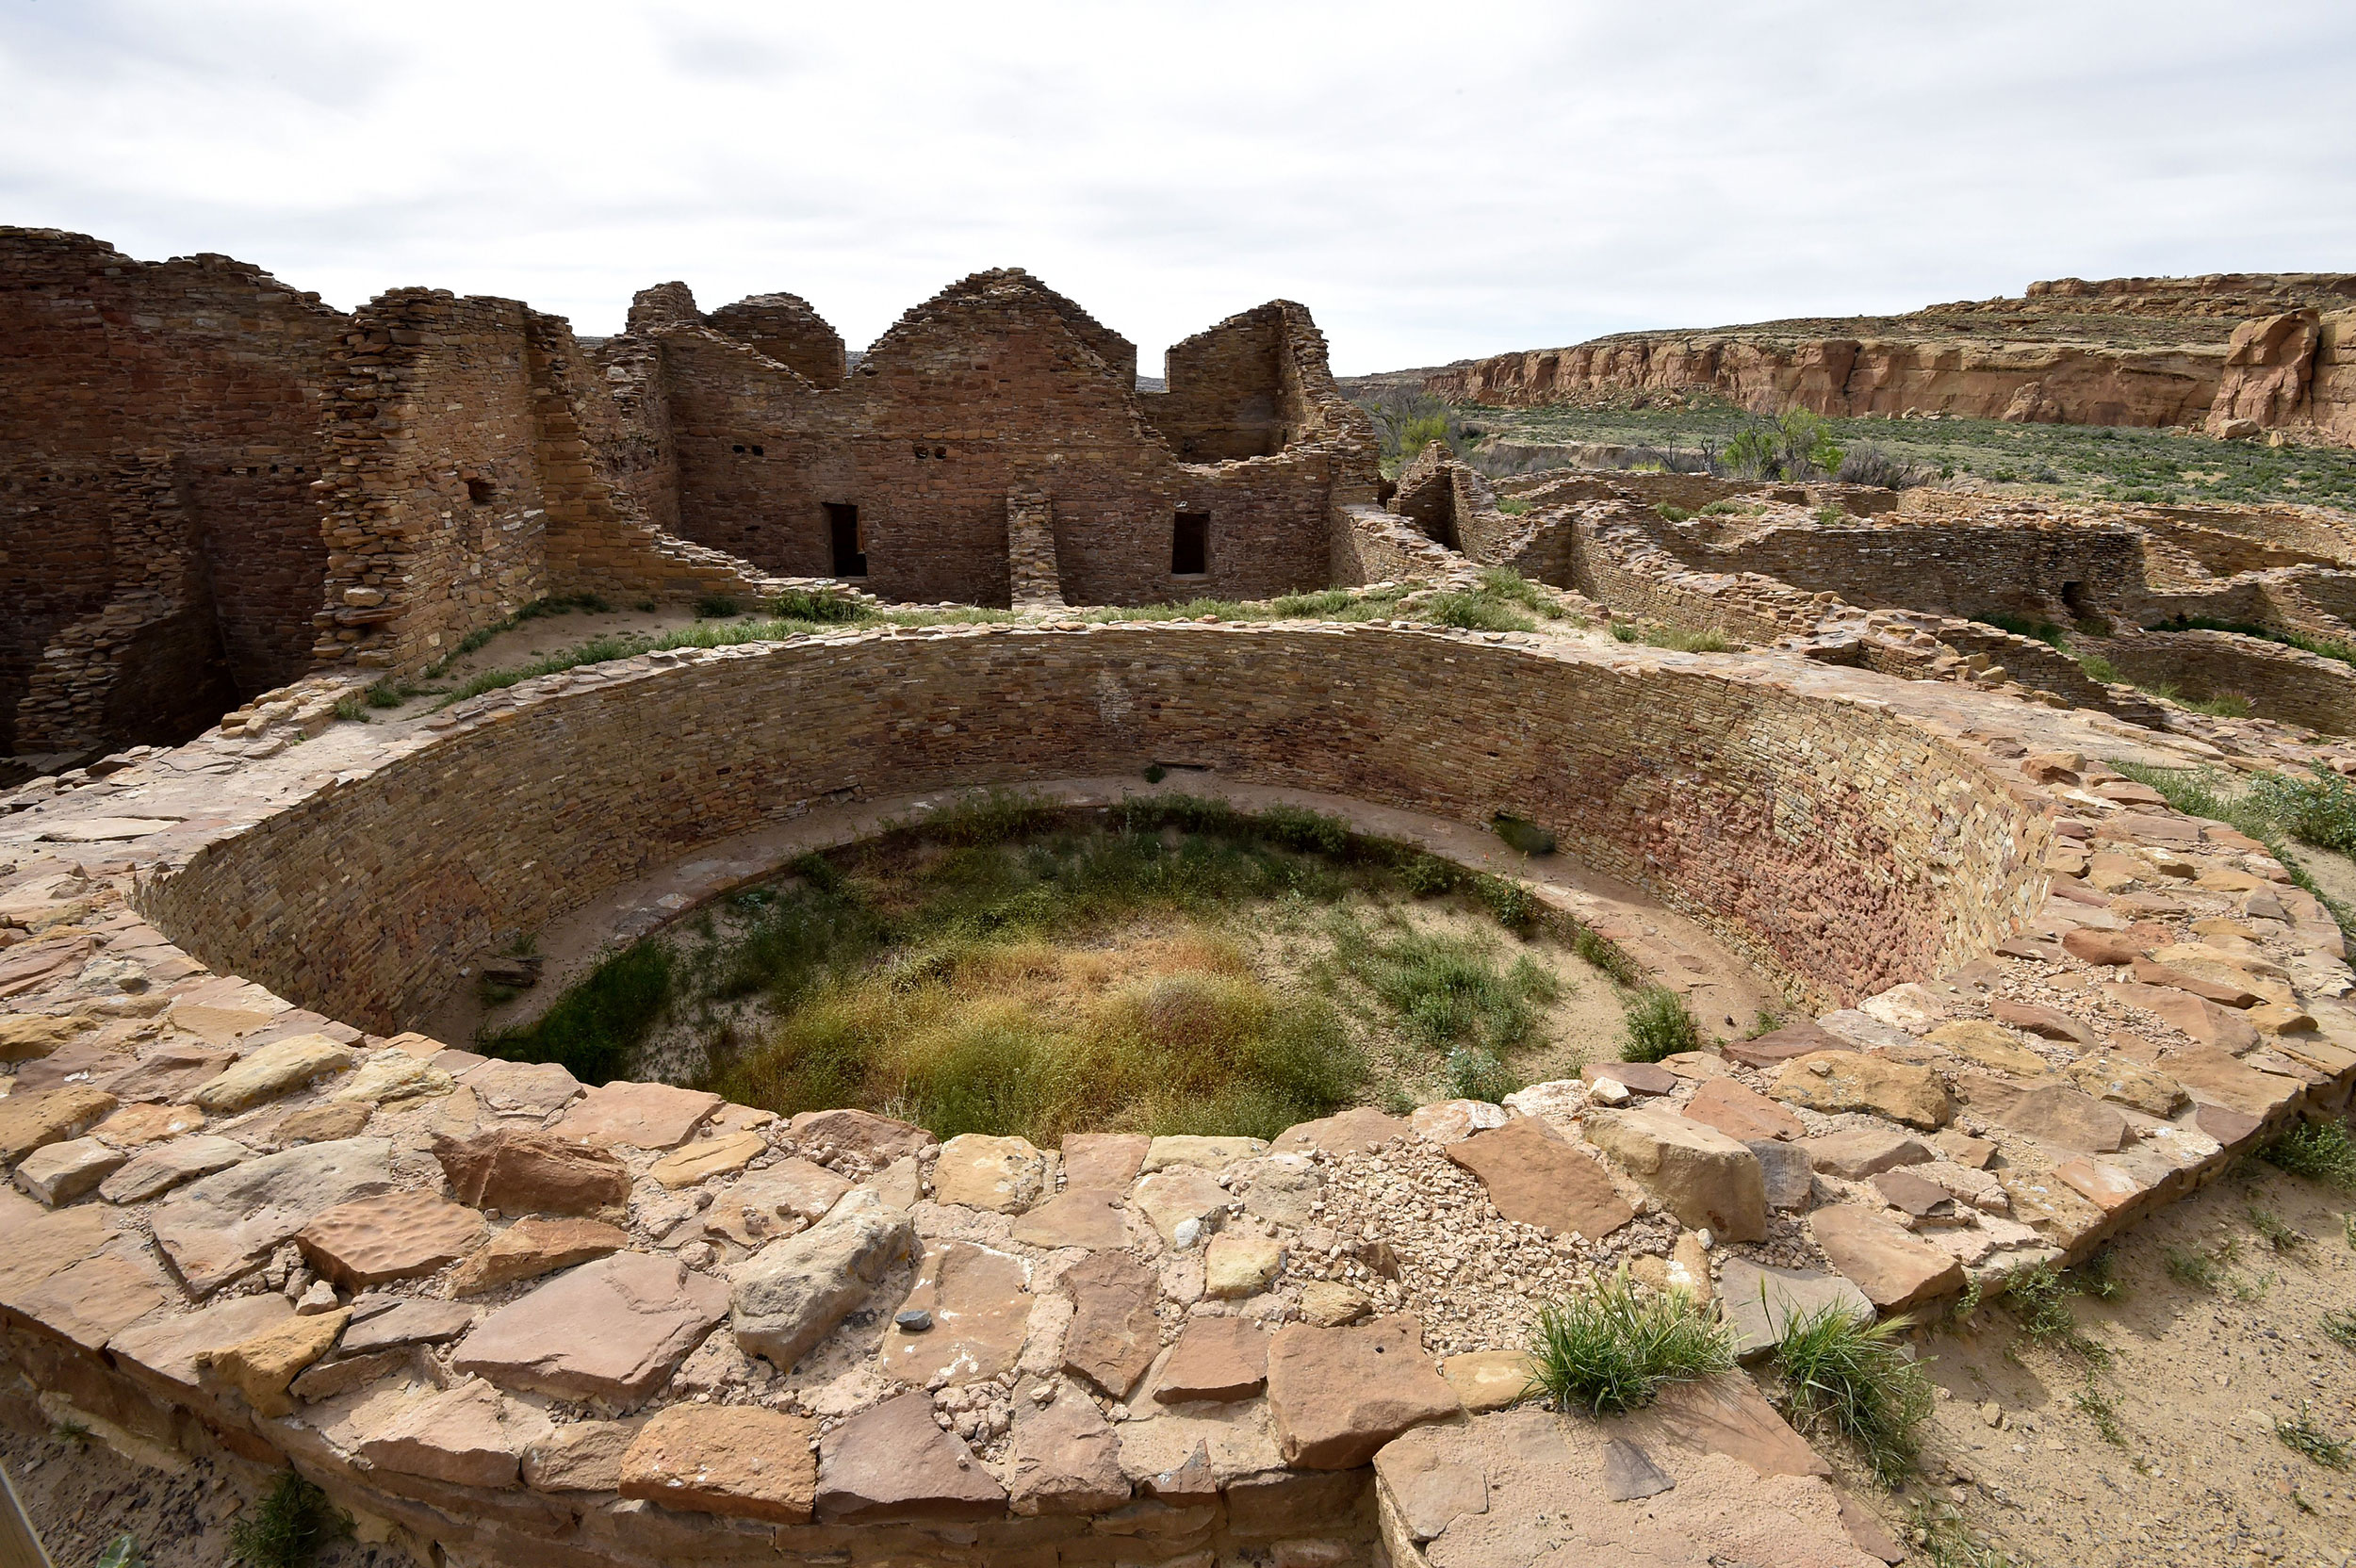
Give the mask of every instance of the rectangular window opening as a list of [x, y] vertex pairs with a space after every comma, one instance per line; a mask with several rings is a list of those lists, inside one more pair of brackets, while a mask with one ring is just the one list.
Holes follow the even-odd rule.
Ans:
[[1171, 572], [1177, 576], [1207, 576], [1207, 540], [1210, 518], [1206, 512], [1180, 511], [1175, 514], [1172, 537]]
[[862, 530], [857, 506], [845, 503], [822, 503], [829, 530], [833, 576], [861, 579], [868, 574]]

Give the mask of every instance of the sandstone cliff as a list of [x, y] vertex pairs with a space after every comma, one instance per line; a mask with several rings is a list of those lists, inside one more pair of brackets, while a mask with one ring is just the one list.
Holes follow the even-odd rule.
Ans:
[[1424, 384], [1450, 401], [1513, 406], [1707, 392], [1767, 412], [1803, 406], [1830, 416], [1899, 415], [1910, 410], [2020, 421], [2149, 426], [2201, 424], [2217, 409], [2266, 427], [2312, 424], [2331, 439], [2356, 440], [2356, 344], [2341, 356], [2356, 309], [2356, 274], [2232, 274], [2184, 279], [2056, 280], [2033, 284], [2022, 298], [1947, 303], [1901, 317], [1789, 320], [1708, 330], [1614, 335], [1572, 347], [1492, 356], [1432, 372]]

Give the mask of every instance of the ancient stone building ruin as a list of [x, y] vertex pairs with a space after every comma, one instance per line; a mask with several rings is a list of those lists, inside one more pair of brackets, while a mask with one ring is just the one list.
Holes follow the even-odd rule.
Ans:
[[1278, 301], [1227, 320], [1170, 351], [1168, 391], [1137, 391], [1135, 347], [1019, 270], [976, 274], [909, 312], [848, 370], [841, 338], [798, 298], [761, 294], [703, 317], [680, 284], [644, 291], [623, 334], [586, 351], [564, 321], [513, 302], [400, 288], [347, 316], [223, 256], [142, 264], [82, 236], [0, 229], [0, 498], [7, 608], [0, 612], [0, 749], [64, 760], [122, 743], [185, 741], [240, 702], [318, 667], [411, 675], [523, 604], [552, 596], [758, 600], [791, 578], [822, 579], [891, 600], [1124, 605], [1201, 596], [1263, 596], [1329, 581], [1341, 511], [1374, 499], [1374, 455], [1365, 416], [1333, 391], [1322, 339], [1303, 306]]

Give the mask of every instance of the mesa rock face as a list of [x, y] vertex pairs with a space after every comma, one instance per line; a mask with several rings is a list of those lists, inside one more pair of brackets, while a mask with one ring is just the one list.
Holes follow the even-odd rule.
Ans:
[[1802, 408], [1836, 416], [1939, 413], [1972, 418], [2097, 425], [2203, 426], [2221, 435], [2237, 419], [2258, 428], [2304, 427], [2341, 443], [2356, 439], [2356, 376], [2344, 362], [2356, 319], [2356, 274], [2282, 274], [2170, 279], [2060, 280], [2031, 285], [2025, 298], [1939, 305], [1905, 317], [1779, 321], [1706, 331], [1621, 334], [1567, 348], [1497, 355], [1430, 373], [1427, 388], [1453, 402], [1515, 407], [1632, 395], [1710, 393], [1765, 413]]

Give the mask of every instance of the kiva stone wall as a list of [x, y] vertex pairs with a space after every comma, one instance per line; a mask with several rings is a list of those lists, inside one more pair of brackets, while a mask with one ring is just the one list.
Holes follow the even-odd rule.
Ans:
[[2171, 686], [2190, 700], [2235, 694], [2251, 698], [2253, 710], [2261, 715], [2334, 734], [2356, 734], [2356, 671], [2345, 662], [2263, 639], [2227, 632], [2189, 630], [2120, 635], [2100, 644], [2102, 653], [2127, 678], [2142, 687]]
[[[1192, 625], [1052, 630], [986, 628], [829, 637], [699, 655], [650, 656], [471, 701], [449, 738], [213, 845], [143, 887], [150, 917], [210, 965], [252, 975], [307, 1006], [382, 1028], [415, 1017], [499, 930], [532, 929], [606, 886], [844, 792], [894, 792], [1134, 771], [1154, 757], [1188, 756], [1239, 779], [1333, 792], [1480, 823], [1503, 809], [1546, 825], [1589, 863], [1647, 887], [1807, 996], [1850, 999], [1985, 952], [2040, 899], [2046, 822], [1978, 766], [1869, 706], [1823, 702], [1697, 672], [1574, 662], [1456, 633]], [[1482, 743], [1468, 743], [1464, 714], [1482, 714]]]

